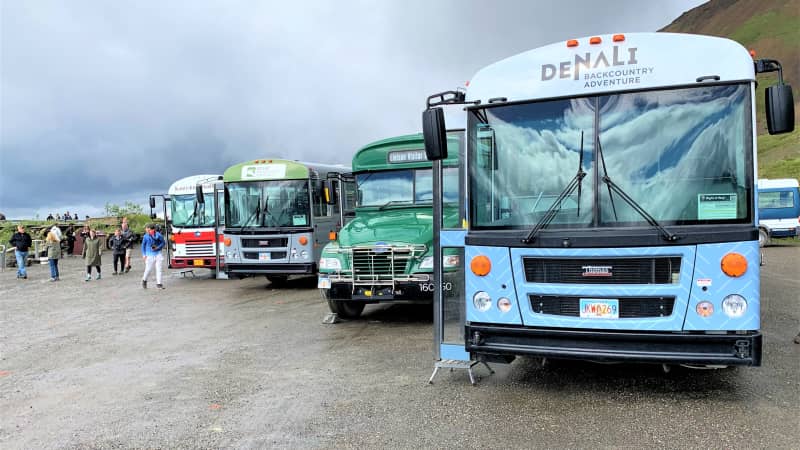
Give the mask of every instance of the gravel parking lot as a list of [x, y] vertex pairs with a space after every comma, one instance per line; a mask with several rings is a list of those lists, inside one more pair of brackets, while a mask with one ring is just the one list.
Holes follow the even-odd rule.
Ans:
[[768, 247], [761, 288], [765, 343], [763, 367], [699, 371], [679, 368], [665, 375], [659, 366], [554, 362], [542, 367], [534, 359], [518, 359], [472, 387], [464, 372], [441, 372], [433, 386], [426, 383], [433, 369], [430, 306], [369, 306], [361, 319], [332, 325], [321, 324], [328, 309], [315, 288], [316, 278], [297, 278], [281, 289], [272, 289], [264, 278], [220, 281], [198, 271], [198, 278], [166, 276], [166, 290], [141, 289], [141, 260], [129, 275], [111, 276], [110, 255], [104, 255], [104, 279], [85, 282], [80, 258], [62, 260], [62, 282], [50, 283], [47, 265], [30, 267], [29, 280], [16, 280], [13, 268], [0, 273], [0, 448], [24, 448], [217, 447], [342, 448], [499, 448], [628, 447], [798, 448], [800, 441], [800, 345], [792, 344], [800, 317], [800, 246]]

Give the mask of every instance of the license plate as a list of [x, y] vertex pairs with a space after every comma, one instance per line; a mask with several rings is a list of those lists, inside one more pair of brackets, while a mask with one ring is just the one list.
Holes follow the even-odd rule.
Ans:
[[269, 253], [260, 253], [259, 256], [259, 260], [263, 260], [262, 261], [271, 259], [271, 254]]
[[585, 299], [580, 299], [579, 305], [581, 318], [596, 319], [619, 319], [619, 299], [597, 299], [587, 298]]
[[324, 278], [320, 277], [319, 279], [318, 277], [318, 288], [323, 289], [327, 289], [331, 288], [331, 283], [329, 278]]
[[193, 265], [196, 266], [203, 266], [204, 264], [204, 260], [200, 260], [197, 259], [193, 260]]

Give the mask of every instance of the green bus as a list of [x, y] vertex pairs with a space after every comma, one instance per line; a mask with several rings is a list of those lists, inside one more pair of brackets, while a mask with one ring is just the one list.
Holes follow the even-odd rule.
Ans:
[[[426, 158], [422, 133], [386, 139], [371, 143], [358, 151], [353, 157], [352, 166], [356, 190], [354, 215], [339, 232], [338, 237], [324, 247], [320, 261], [318, 284], [332, 312], [346, 318], [357, 318], [366, 305], [385, 302], [432, 303], [433, 238], [432, 227], [432, 165]], [[459, 179], [458, 156], [463, 144], [463, 131], [453, 131], [448, 134], [449, 159], [444, 161], [444, 220], [455, 225], [459, 223], [458, 186], [464, 182]], [[445, 257], [445, 264], [458, 265]]]
[[351, 171], [349, 167], [342, 165], [328, 165], [277, 159], [258, 159], [235, 165], [227, 169], [223, 174], [225, 207], [225, 270], [229, 277], [242, 278], [250, 276], [265, 275], [274, 285], [284, 282], [290, 274], [315, 274], [322, 248], [328, 241], [329, 234], [341, 228], [341, 215], [337, 204], [332, 205], [325, 201], [323, 188], [326, 178]]

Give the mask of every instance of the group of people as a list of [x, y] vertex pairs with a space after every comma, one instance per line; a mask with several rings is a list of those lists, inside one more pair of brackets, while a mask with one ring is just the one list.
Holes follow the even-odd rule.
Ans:
[[[142, 288], [147, 288], [147, 280], [151, 272], [155, 269], [157, 287], [163, 290], [162, 274], [163, 257], [161, 253], [166, 243], [162, 235], [157, 232], [154, 225], [147, 225], [146, 229], [147, 233], [142, 241], [142, 252], [145, 268], [142, 283]], [[131, 271], [131, 257], [134, 235], [124, 218], [121, 227], [116, 229], [109, 242], [113, 258], [113, 275], [120, 275]], [[100, 280], [102, 276], [101, 271], [103, 242], [97, 235], [96, 230], [85, 226], [81, 233], [83, 240], [81, 255], [85, 261], [86, 269], [85, 282], [91, 281], [93, 268], [96, 273], [96, 280]], [[17, 265], [17, 279], [28, 279], [26, 267], [28, 255], [33, 242], [30, 234], [26, 232], [24, 225], [18, 225], [17, 232], [12, 235], [9, 244], [15, 248], [15, 254]], [[47, 233], [45, 241], [48, 261], [50, 269], [50, 282], [60, 281], [58, 263], [62, 256], [61, 242], [65, 237], [59, 227], [53, 226]], [[67, 251], [71, 254], [74, 242], [74, 233], [70, 233], [71, 229], [66, 234], [73, 236]]]
[[[47, 216], [46, 220], [50, 221], [57, 220], [79, 220], [79, 217], [77, 213], [71, 214], [70, 214], [69, 211], [65, 212], [63, 216], [62, 215], [57, 213], [55, 216], [51, 213]], [[89, 219], [88, 215], [86, 218]]]

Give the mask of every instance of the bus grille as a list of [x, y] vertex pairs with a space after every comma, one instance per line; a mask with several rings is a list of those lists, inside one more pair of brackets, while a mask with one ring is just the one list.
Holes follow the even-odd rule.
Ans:
[[673, 284], [678, 283], [681, 263], [681, 257], [667, 257], [619, 258], [587, 258], [583, 259], [561, 258], [545, 258], [527, 257], [523, 258], [523, 262], [526, 281], [536, 283], [597, 284]]
[[282, 248], [286, 248], [288, 245], [288, 238], [284, 237], [280, 238], [254, 238], [242, 239], [242, 248], [269, 248], [273, 247]]
[[[664, 317], [672, 314], [675, 298], [671, 297], [623, 297], [619, 299], [619, 318], [637, 318]], [[576, 317], [580, 316], [579, 309], [580, 297], [541, 295], [530, 294], [529, 298], [533, 312], [541, 314]]]
[[387, 247], [378, 252], [371, 248], [352, 248], [352, 263], [354, 279], [358, 281], [383, 280], [391, 280], [396, 278], [405, 276], [408, 263], [414, 252], [410, 249], [399, 249]]
[[203, 256], [214, 255], [214, 245], [213, 241], [187, 241], [185, 245], [186, 251], [186, 256], [192, 257], [193, 256]]

